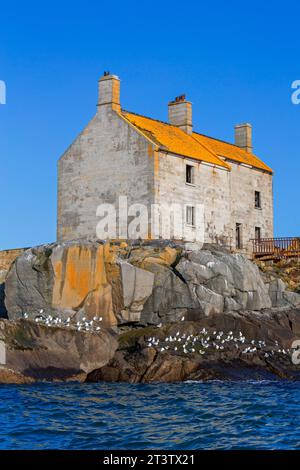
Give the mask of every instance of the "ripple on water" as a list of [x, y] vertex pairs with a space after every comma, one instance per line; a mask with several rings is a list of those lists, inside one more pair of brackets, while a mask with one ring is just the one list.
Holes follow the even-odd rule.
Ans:
[[0, 449], [159, 449], [163, 448], [171, 450], [188, 449], [300, 449], [300, 433], [298, 424], [300, 416], [299, 395], [299, 384], [273, 381], [224, 382], [216, 381], [206, 383], [190, 382], [178, 384], [95, 384], [40, 384], [19, 386], [7, 385], [0, 386]]

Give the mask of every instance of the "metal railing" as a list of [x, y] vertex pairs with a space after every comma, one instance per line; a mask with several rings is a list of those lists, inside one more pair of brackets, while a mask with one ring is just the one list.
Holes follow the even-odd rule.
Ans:
[[268, 238], [252, 239], [251, 241], [253, 245], [253, 253], [254, 257], [258, 258], [266, 256], [266, 257], [271, 256], [269, 257], [277, 258], [300, 257], [300, 237], [282, 237], [280, 238]]

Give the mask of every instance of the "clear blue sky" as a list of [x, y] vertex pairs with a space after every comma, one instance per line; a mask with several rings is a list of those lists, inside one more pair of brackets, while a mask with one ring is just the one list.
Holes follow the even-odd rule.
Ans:
[[7, 87], [7, 104], [0, 106], [1, 206], [0, 249], [38, 244], [55, 240], [56, 232], [56, 161], [94, 113], [97, 96], [97, 81], [105, 69], [120, 76], [122, 107], [166, 121], [168, 100], [184, 92], [193, 103], [193, 122], [197, 131], [232, 142], [234, 124], [247, 121], [253, 123], [255, 152], [275, 169], [275, 235], [300, 235], [299, 216], [300, 182], [300, 107], [291, 104], [291, 83], [300, 77], [300, 58], [299, 45], [300, 5], [295, 2], [246, 2], [234, 1], [132, 1], [41, 1], [12, 2], [1, 2], [0, 53], [0, 80], [5, 80]]

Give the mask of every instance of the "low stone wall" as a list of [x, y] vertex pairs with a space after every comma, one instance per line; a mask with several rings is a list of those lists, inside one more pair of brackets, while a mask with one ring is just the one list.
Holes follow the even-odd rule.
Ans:
[[0, 271], [8, 271], [13, 261], [27, 249], [28, 248], [19, 248], [15, 249], [12, 249], [0, 251]]

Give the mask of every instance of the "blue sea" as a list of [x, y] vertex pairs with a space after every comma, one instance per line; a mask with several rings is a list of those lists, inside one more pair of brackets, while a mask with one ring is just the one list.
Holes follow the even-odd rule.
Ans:
[[91, 384], [57, 384], [44, 383], [32, 385], [0, 385], [0, 449], [135, 449], [193, 450], [198, 449], [300, 449], [300, 383], [295, 383], [261, 381], [263, 382], [222, 382], [139, 385], [101, 383]]

